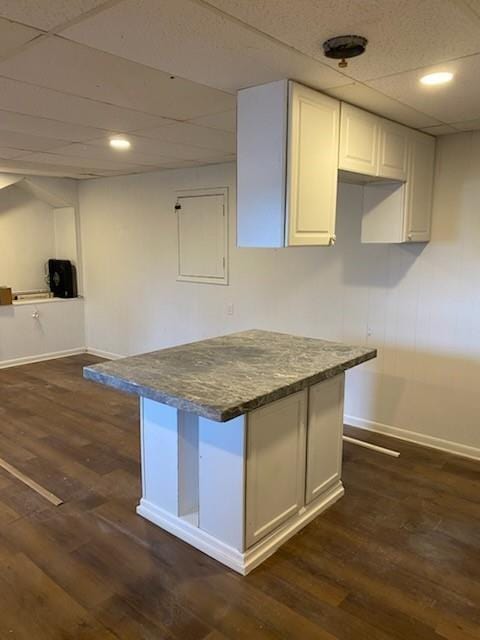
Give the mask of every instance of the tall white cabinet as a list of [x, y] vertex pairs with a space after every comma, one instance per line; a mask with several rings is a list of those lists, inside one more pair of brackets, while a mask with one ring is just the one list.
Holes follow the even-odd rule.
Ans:
[[340, 107], [338, 101], [294, 82], [284, 80], [240, 91], [238, 97], [237, 136], [237, 244], [246, 247], [279, 247], [301, 245], [329, 245], [335, 240], [335, 229]]
[[339, 129], [339, 106], [337, 101], [301, 85], [290, 82], [289, 88], [287, 148], [286, 217], [285, 245], [330, 245], [335, 238], [335, 222], [336, 212]]
[[367, 182], [364, 186], [362, 227], [361, 238], [364, 243], [382, 243], [425, 242], [430, 239], [431, 215], [433, 191], [435, 148], [435, 139], [428, 135], [397, 125], [403, 144], [398, 143], [398, 161], [404, 156], [405, 179], [401, 181], [385, 179]]
[[409, 137], [410, 142], [409, 151], [408, 177], [406, 187], [406, 204], [405, 225], [403, 231], [403, 240], [412, 242], [419, 241], [424, 242], [430, 240], [431, 222], [431, 214], [434, 182], [435, 138], [416, 131], [410, 130]]

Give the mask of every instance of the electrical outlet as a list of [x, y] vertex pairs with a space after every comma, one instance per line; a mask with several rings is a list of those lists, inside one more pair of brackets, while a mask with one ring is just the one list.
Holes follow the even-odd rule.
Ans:
[[231, 303], [227, 305], [227, 315], [229, 316], [233, 316], [234, 314], [234, 305], [235, 304]]

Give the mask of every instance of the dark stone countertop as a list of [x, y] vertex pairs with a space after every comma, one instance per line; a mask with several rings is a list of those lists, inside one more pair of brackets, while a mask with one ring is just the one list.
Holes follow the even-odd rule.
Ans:
[[376, 349], [259, 330], [250, 330], [90, 366], [84, 368], [84, 377], [120, 390], [141, 396], [218, 421], [223, 422], [319, 382], [376, 357]]

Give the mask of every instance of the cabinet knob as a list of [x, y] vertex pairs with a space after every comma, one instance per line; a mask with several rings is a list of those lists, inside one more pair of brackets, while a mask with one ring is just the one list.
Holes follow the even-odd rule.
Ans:
[[35, 319], [39, 319], [40, 315], [38, 311], [34, 311], [32, 314], [32, 318]]
[[335, 245], [336, 240], [336, 236], [334, 233], [330, 238], [329, 244], [332, 246]]

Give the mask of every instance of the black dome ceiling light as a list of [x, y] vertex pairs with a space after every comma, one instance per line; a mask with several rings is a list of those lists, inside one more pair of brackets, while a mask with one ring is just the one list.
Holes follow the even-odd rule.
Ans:
[[340, 60], [339, 67], [344, 68], [348, 65], [347, 59], [364, 54], [368, 40], [364, 37], [356, 35], [345, 35], [331, 38], [327, 40], [323, 43], [324, 52], [326, 57]]

